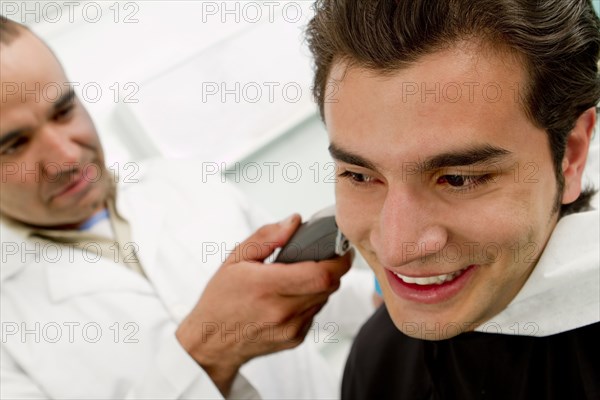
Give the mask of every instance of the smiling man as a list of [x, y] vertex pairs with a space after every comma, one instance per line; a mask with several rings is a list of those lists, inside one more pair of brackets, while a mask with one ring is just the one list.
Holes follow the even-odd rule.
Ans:
[[600, 361], [585, 351], [600, 333], [598, 234], [598, 212], [588, 206], [593, 191], [582, 189], [582, 177], [596, 120], [596, 105], [600, 97], [598, 62], [600, 54], [600, 23], [588, 0], [552, 0], [537, 2], [518, 0], [438, 0], [326, 1], [319, 1], [307, 34], [316, 65], [314, 92], [329, 133], [331, 154], [339, 168], [336, 195], [338, 225], [370, 264], [382, 288], [385, 304], [361, 330], [347, 363], [343, 388], [343, 398], [461, 399], [482, 398], [599, 398]]

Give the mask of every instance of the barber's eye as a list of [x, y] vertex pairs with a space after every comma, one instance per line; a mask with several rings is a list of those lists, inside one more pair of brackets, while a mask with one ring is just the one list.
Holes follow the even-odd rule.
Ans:
[[63, 120], [69, 117], [72, 112], [74, 108], [74, 105], [70, 104], [70, 105], [64, 107], [60, 109], [54, 114], [53, 119], [57, 121]]
[[26, 145], [29, 139], [26, 137], [19, 137], [3, 149], [2, 148], [1, 154], [4, 155], [10, 155], [15, 153], [19, 151], [22, 147]]

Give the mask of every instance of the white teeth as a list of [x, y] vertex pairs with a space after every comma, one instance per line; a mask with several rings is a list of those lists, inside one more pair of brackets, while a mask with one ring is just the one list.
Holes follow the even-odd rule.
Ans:
[[399, 274], [394, 272], [395, 275], [405, 282], [408, 283], [420, 285], [430, 285], [435, 284], [439, 285], [452, 280], [461, 274], [465, 269], [457, 271], [448, 274], [444, 274], [436, 276], [424, 277], [410, 277]]

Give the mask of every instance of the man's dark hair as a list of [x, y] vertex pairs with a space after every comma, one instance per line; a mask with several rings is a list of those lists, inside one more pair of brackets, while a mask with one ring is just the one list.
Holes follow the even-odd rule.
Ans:
[[27, 29], [27, 27], [17, 22], [11, 20], [7, 18], [0, 14], [0, 44], [8, 44], [14, 39], [20, 35], [23, 29]]
[[317, 0], [315, 5], [316, 12], [307, 29], [308, 42], [315, 61], [315, 72], [313, 93], [323, 119], [327, 80], [333, 63], [340, 61], [385, 74], [404, 68], [424, 56], [446, 48], [451, 44], [466, 40], [476, 40], [499, 49], [508, 49], [519, 56], [527, 74], [527, 82], [522, 94], [525, 113], [534, 124], [548, 133], [558, 187], [557, 209], [561, 216], [588, 208], [594, 190], [586, 188], [575, 202], [560, 206], [564, 186], [562, 165], [567, 139], [579, 116], [588, 109], [596, 106], [600, 98], [600, 76], [598, 72], [598, 61], [600, 57], [600, 22], [589, 0], [373, 0], [369, 1], [347, 0]]

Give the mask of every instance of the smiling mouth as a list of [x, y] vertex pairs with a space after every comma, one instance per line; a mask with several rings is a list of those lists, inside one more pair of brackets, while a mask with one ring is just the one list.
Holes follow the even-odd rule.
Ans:
[[71, 178], [70, 182], [65, 185], [64, 185], [57, 190], [55, 192], [51, 197], [58, 197], [67, 192], [78, 184], [82, 178], [81, 176], [76, 178]]
[[86, 178], [85, 174], [71, 175], [71, 181], [65, 185], [56, 190], [50, 195], [49, 199], [50, 201], [75, 194], [79, 192], [87, 186], [91, 182]]
[[453, 280], [462, 274], [468, 267], [462, 269], [451, 273], [432, 276], [424, 277], [411, 277], [400, 274], [392, 271], [393, 274], [404, 282], [409, 284], [424, 285], [440, 285], [444, 283], [449, 282]]

